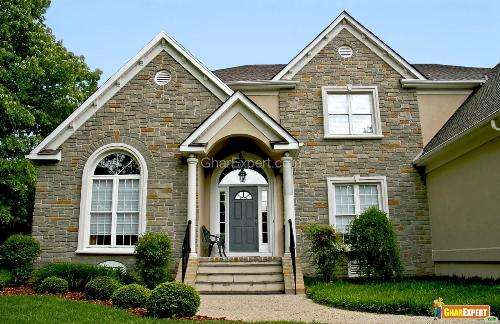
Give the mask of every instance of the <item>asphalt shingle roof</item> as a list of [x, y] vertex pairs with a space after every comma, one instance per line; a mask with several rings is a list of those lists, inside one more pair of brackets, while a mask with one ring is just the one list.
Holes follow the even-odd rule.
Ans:
[[[473, 80], [484, 79], [486, 74], [492, 69], [488, 68], [483, 68], [458, 66], [435, 64], [413, 64], [414, 67], [431, 80]], [[287, 65], [285, 64], [258, 64], [254, 65], [246, 65], [227, 68], [213, 71], [213, 73], [219, 77], [223, 82], [262, 80], [270, 80], [281, 70]]]
[[430, 80], [479, 80], [484, 79], [486, 74], [492, 69], [488, 68], [468, 67], [460, 66], [446, 65], [436, 64], [413, 64], [413, 66], [423, 74]]
[[488, 74], [487, 81], [474, 93], [469, 96], [466, 100], [449, 119], [424, 148], [421, 157], [428, 154], [440, 146], [451, 140], [455, 137], [500, 113], [500, 62]]

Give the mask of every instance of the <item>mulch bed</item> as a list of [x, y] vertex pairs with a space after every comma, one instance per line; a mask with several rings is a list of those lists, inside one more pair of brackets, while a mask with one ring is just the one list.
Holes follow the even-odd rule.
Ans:
[[[112, 300], [86, 300], [83, 292], [68, 292], [60, 294], [42, 294], [38, 293], [33, 290], [32, 286], [26, 285], [25, 286], [15, 287], [4, 287], [0, 292], [0, 296], [28, 295], [45, 296], [52, 295], [61, 297], [69, 300], [80, 301], [86, 302], [92, 304], [99, 304], [103, 305], [112, 306]], [[217, 318], [199, 315], [196, 315], [192, 317], [179, 318], [182, 320], [209, 321], [218, 320], [228, 320], [224, 317]], [[147, 312], [145, 308], [128, 308], [127, 311], [135, 315], [143, 317], [147, 316]]]

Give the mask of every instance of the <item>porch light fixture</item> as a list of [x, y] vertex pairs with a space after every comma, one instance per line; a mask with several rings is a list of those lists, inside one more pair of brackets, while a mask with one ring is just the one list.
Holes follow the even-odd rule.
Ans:
[[241, 183], [245, 183], [247, 174], [242, 168], [238, 174], [239, 178]]
[[244, 170], [245, 164], [245, 160], [243, 156], [243, 152], [240, 152], [238, 160], [240, 166], [240, 170], [238, 174], [240, 182], [241, 183], [245, 183], [247, 174]]

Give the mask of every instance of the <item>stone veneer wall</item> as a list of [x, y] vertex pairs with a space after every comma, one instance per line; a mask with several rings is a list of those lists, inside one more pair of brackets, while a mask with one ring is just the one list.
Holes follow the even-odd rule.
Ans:
[[[343, 30], [300, 71], [292, 78], [300, 82], [294, 90], [280, 91], [281, 124], [304, 144], [296, 161], [294, 170], [295, 184], [296, 214], [298, 233], [298, 248], [303, 262], [304, 270], [311, 271], [307, 263], [306, 243], [300, 229], [308, 223], [328, 223], [327, 176], [371, 176], [378, 175], [387, 177], [389, 212], [391, 221], [397, 233], [402, 258], [407, 274], [414, 275], [429, 274], [433, 273], [433, 265], [431, 259], [431, 236], [425, 186], [416, 170], [412, 165], [412, 161], [422, 148], [422, 141], [417, 100], [414, 90], [402, 89], [399, 81], [402, 77], [393, 69], [347, 31]], [[321, 86], [341, 86], [346, 84], [369, 86], [377, 85], [378, 90], [383, 139], [367, 140], [324, 139], [322, 97]], [[337, 53], [338, 46], [349, 45], [353, 50], [354, 54], [351, 58], [343, 59]]]
[[[67, 140], [62, 147], [62, 162], [40, 165], [36, 190], [36, 201], [33, 222], [33, 235], [40, 240], [42, 248], [40, 264], [56, 261], [66, 261], [95, 263], [107, 260], [116, 260], [129, 265], [133, 264], [134, 258], [130, 256], [75, 255], [77, 244], [82, 172], [88, 157], [98, 148], [108, 143], [115, 142], [127, 143], [140, 151], [146, 161], [149, 171], [147, 198], [147, 230], [167, 233], [172, 240], [174, 261], [179, 258], [187, 219], [187, 166], [179, 153], [178, 146], [203, 120], [221, 104], [220, 100], [216, 97], [164, 51], [152, 61]], [[166, 69], [171, 73], [172, 81], [164, 86], [159, 86], [153, 81], [156, 71]]]

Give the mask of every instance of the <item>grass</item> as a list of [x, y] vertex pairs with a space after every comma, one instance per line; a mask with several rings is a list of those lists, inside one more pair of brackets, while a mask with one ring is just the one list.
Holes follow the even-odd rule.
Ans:
[[379, 284], [373, 283], [358, 283], [343, 281], [338, 281], [330, 283], [319, 283], [309, 282], [307, 289], [307, 296], [317, 303], [345, 309], [377, 313], [420, 315], [428, 316], [432, 314], [432, 300], [439, 296], [443, 298], [445, 303], [449, 305], [457, 304], [461, 305], [468, 304], [490, 305], [492, 314], [498, 316], [500, 312], [500, 284], [482, 283], [467, 283], [448, 280], [406, 280], [402, 282], [384, 283]]
[[[143, 318], [109, 306], [90, 304], [82, 302], [68, 300], [53, 296], [42, 296], [19, 295], [15, 296], [0, 296], [0, 318], [2, 323], [78, 323], [97, 323], [101, 324], [110, 323], [118, 323], [122, 324], [127, 323], [152, 324], [158, 323], [167, 324], [172, 324], [177, 323], [188, 324], [201, 323], [198, 321], [158, 319], [152, 318]], [[217, 324], [240, 323], [242, 322], [220, 321], [203, 321], [204, 324]], [[271, 324], [284, 324], [293, 322], [259, 322], [262, 324], [266, 323]]]

